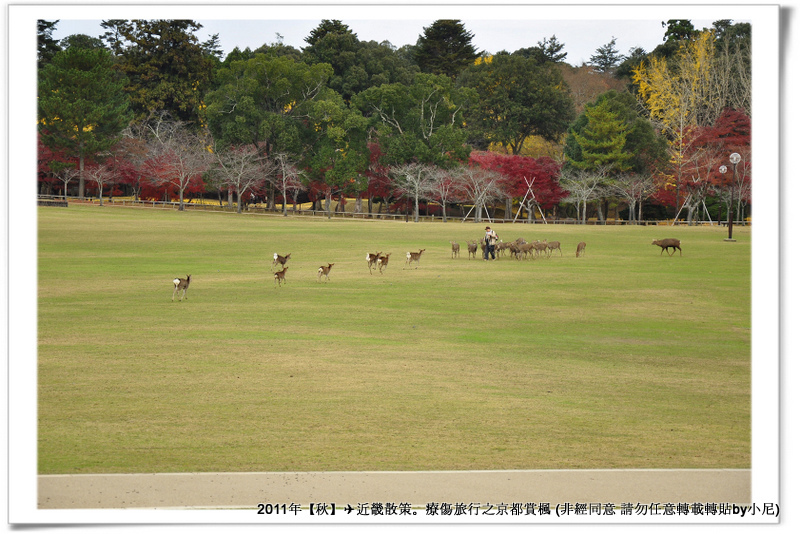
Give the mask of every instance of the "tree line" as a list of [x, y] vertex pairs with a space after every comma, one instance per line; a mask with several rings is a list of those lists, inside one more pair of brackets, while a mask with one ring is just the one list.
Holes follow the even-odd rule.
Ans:
[[[211, 196], [230, 203], [262, 202], [270, 209], [310, 201], [316, 209], [344, 209], [345, 199], [355, 199], [354, 211], [399, 211], [419, 217], [420, 209], [481, 220], [498, 212], [533, 220], [537, 216], [574, 217], [585, 222], [591, 209], [601, 221], [613, 211], [634, 220], [685, 214], [689, 222], [734, 205], [742, 217], [750, 199], [750, 25], [721, 19], [710, 29], [695, 30], [690, 21], [665, 22], [664, 42], [649, 53], [638, 47], [623, 55], [616, 50], [615, 39], [598, 49], [589, 64], [574, 68], [564, 62], [563, 44], [554, 36], [540, 40], [536, 46], [490, 55], [473, 47], [472, 36], [458, 20], [438, 20], [424, 28], [416, 44], [397, 48], [388, 42], [362, 41], [340, 20], [324, 20], [307, 36], [302, 50], [283, 44], [281, 37], [254, 50], [237, 48], [223, 57], [216, 34], [203, 43], [195, 36], [201, 25], [184, 20], [105, 20], [101, 39], [77, 34], [56, 42], [51, 35], [58, 21], [39, 21], [39, 191], [43, 194], [110, 194], [179, 201], [181, 208], [186, 197]], [[741, 154], [741, 163], [728, 173], [721, 168], [732, 151]]]

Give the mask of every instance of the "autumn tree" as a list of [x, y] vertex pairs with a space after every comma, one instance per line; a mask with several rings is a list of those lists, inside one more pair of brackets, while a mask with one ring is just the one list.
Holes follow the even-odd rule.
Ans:
[[426, 198], [432, 192], [437, 168], [432, 165], [419, 163], [407, 163], [389, 167], [389, 174], [392, 179], [394, 187], [399, 193], [413, 201], [413, 212], [414, 222], [419, 222], [419, 204], [421, 199]]
[[287, 153], [282, 153], [284, 152], [273, 155], [274, 169], [274, 180], [278, 189], [281, 191], [282, 199], [282, 212], [283, 216], [287, 216], [287, 193], [291, 192], [294, 200], [294, 206], [296, 211], [297, 199], [297, 195], [304, 187], [301, 180], [303, 172]]
[[86, 161], [108, 150], [117, 143], [123, 130], [132, 117], [129, 108], [129, 101], [123, 90], [124, 80], [112, 67], [113, 61], [109, 51], [102, 49], [86, 49], [73, 47], [55, 54], [51, 62], [40, 71], [38, 91], [38, 124], [42, 142], [52, 149], [58, 148], [78, 160], [79, 180], [78, 196], [83, 198], [85, 191], [85, 179], [83, 175]]
[[559, 181], [560, 186], [564, 189], [569, 192], [569, 196], [564, 199], [565, 202], [575, 203], [579, 222], [586, 225], [587, 217], [587, 203], [600, 197], [606, 176], [602, 169], [591, 170], [574, 168], [562, 170], [562, 174]]
[[651, 173], [637, 173], [633, 172], [619, 175], [610, 185], [612, 192], [622, 198], [628, 205], [628, 219], [630, 222], [637, 220], [641, 223], [642, 217], [642, 211], [645, 200], [651, 196], [656, 190], [656, 184]]
[[693, 132], [700, 128], [711, 126], [722, 113], [725, 99], [721, 97], [717, 78], [718, 66], [713, 31], [705, 31], [696, 34], [693, 39], [681, 41], [679, 51], [673, 59], [651, 57], [650, 61], [634, 70], [633, 80], [637, 87], [638, 96], [644, 106], [648, 110], [651, 121], [670, 141], [670, 168], [665, 172], [664, 187], [674, 191], [674, 202], [677, 210], [681, 205], [681, 187], [691, 181]]
[[166, 115], [162, 115], [153, 119], [149, 124], [152, 159], [148, 160], [149, 175], [154, 183], [159, 186], [172, 186], [179, 194], [179, 210], [183, 212], [185, 192], [194, 184], [202, 184], [202, 175], [211, 167], [213, 155], [211, 151], [210, 141], [205, 133], [196, 130], [179, 121], [173, 120]]
[[490, 218], [487, 206], [494, 201], [502, 198], [506, 195], [501, 185], [503, 177], [499, 172], [476, 165], [460, 165], [452, 171], [460, 195], [467, 201], [471, 202], [472, 206], [470, 211], [473, 215], [474, 222], [481, 222], [485, 215]]
[[509, 201], [506, 209], [507, 215], [512, 212], [511, 199], [517, 199], [527, 213], [527, 220], [532, 223], [536, 212], [553, 208], [568, 194], [558, 184], [561, 165], [551, 158], [545, 157], [536, 158], [488, 152], [473, 152], [470, 157], [470, 163], [498, 173], [503, 177], [499, 183]]
[[87, 168], [87, 176], [88, 180], [95, 183], [97, 187], [100, 206], [103, 206], [103, 195], [105, 187], [116, 184], [120, 176], [118, 170], [109, 162], [101, 162], [93, 165]]
[[247, 192], [257, 189], [265, 180], [271, 170], [264, 157], [259, 154], [257, 148], [251, 145], [231, 145], [218, 147], [213, 151], [216, 159], [216, 166], [215, 170], [219, 173], [221, 185], [231, 188], [236, 193], [237, 203], [237, 213], [242, 213], [243, 197]]

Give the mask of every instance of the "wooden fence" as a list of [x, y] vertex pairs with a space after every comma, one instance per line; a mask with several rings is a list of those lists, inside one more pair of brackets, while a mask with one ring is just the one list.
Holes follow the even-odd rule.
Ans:
[[[289, 207], [286, 215], [297, 217], [341, 218], [371, 220], [391, 220], [413, 222], [413, 214], [340, 212], [332, 211], [299, 209], [295, 210]], [[104, 205], [176, 210], [180, 208], [179, 202], [170, 202], [150, 200], [134, 200], [127, 198], [104, 199]], [[536, 219], [532, 222], [521, 218], [517, 219], [493, 218], [489, 219], [485, 217], [476, 222], [483, 224], [557, 224], [571, 225], [582, 224], [577, 218], [558, 218]], [[686, 221], [659, 220], [631, 221], [620, 219], [608, 219], [604, 221], [589, 218], [585, 225], [600, 225], [604, 226], [625, 225], [657, 226], [686, 225]], [[100, 200], [96, 198], [87, 198], [67, 197], [66, 202], [63, 196], [54, 196], [38, 195], [38, 205], [67, 207], [68, 202], [99, 205]], [[184, 201], [184, 210], [236, 213], [236, 208], [216, 203], [199, 203]], [[283, 212], [282, 208], [271, 209], [255, 205], [245, 205], [242, 213], [280, 216]], [[726, 226], [727, 222], [694, 221], [693, 225], [700, 226]], [[419, 221], [435, 222], [443, 220], [440, 215], [419, 215]], [[448, 222], [475, 222], [474, 217], [467, 218], [448, 216]], [[735, 226], [752, 225], [750, 220], [734, 221]]]

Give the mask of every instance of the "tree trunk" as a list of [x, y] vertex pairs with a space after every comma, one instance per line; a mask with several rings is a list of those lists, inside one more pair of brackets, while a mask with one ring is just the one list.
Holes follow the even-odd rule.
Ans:
[[83, 199], [85, 195], [85, 191], [84, 168], [84, 158], [82, 154], [79, 159], [79, 185], [78, 198]]

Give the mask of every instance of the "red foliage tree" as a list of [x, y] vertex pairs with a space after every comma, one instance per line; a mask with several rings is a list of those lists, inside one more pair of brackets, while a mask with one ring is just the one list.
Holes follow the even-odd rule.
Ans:
[[[569, 193], [560, 187], [557, 180], [560, 173], [561, 165], [549, 157], [532, 158], [524, 156], [503, 154], [491, 152], [479, 152], [473, 151], [470, 157], [470, 164], [499, 172], [504, 178], [501, 185], [510, 199], [525, 200], [529, 213], [529, 217], [532, 221], [531, 209], [537, 204], [544, 209], [550, 209], [564, 199]], [[535, 202], [528, 192], [529, 184], [531, 190], [535, 196]]]

